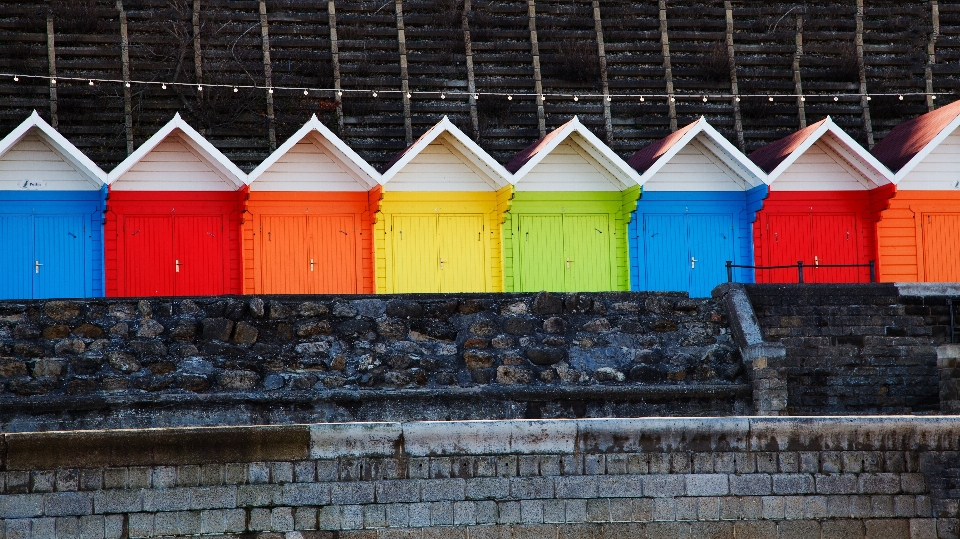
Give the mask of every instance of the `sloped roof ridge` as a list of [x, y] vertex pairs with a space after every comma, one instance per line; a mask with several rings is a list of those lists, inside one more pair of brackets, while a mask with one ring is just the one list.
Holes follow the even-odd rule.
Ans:
[[518, 171], [538, 153], [550, 143], [555, 138], [563, 134], [565, 128], [577, 121], [576, 116], [539, 139], [516, 154], [504, 167], [511, 173], [514, 174]]
[[931, 142], [960, 115], [960, 101], [956, 101], [940, 108], [899, 124], [886, 135], [879, 143], [875, 145], [871, 152], [877, 159], [893, 171], [897, 172], [906, 165]]
[[830, 119], [828, 117], [758, 149], [748, 155], [748, 156], [755, 164], [768, 173], [772, 172], [781, 163], [785, 160], [800, 146], [823, 125]]
[[642, 174], [651, 167], [690, 131], [695, 128], [704, 119], [700, 118], [663, 138], [639, 150], [630, 157], [627, 162], [630, 166]]

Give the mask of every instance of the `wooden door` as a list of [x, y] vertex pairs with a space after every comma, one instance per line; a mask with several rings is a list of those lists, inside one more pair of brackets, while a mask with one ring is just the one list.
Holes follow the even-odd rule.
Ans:
[[331, 215], [315, 216], [311, 215], [306, 218], [309, 250], [309, 267], [310, 293], [333, 294], [345, 293], [352, 294], [358, 292], [357, 249], [357, 233], [354, 215]]
[[924, 281], [929, 282], [960, 282], [960, 214], [952, 213], [921, 214], [922, 229]]
[[0, 219], [0, 236], [6, 240], [0, 251], [0, 269], [2, 269], [2, 278], [0, 278], [0, 299], [29, 299], [33, 297], [33, 285], [36, 268], [36, 260], [34, 256], [34, 237], [32, 216], [27, 215], [2, 215]]
[[124, 218], [122, 234], [124, 239], [123, 246], [123, 260], [119, 263], [123, 269], [123, 296], [168, 296], [174, 294], [174, 284], [175, 264], [172, 229], [172, 218], [167, 216], [141, 216], [133, 215]]
[[34, 272], [34, 298], [77, 298], [85, 296], [85, 286], [90, 277], [87, 270], [85, 242], [86, 232], [84, 224], [84, 216], [76, 215], [59, 215], [55, 216], [34, 216], [35, 252], [36, 264], [40, 264]]
[[709, 297], [713, 288], [727, 280], [725, 264], [727, 260], [734, 260], [734, 221], [732, 215], [714, 214], [688, 214], [686, 218], [686, 242], [689, 262], [686, 266], [689, 277], [688, 287], [680, 290], [688, 291], [691, 297]]
[[813, 261], [812, 248], [812, 228], [810, 214], [773, 214], [768, 217], [766, 225], [768, 257], [763, 266], [792, 266], [791, 268], [775, 270], [758, 270], [757, 275], [758, 282], [786, 283], [794, 283], [798, 282], [797, 262], [802, 260], [806, 266]]
[[208, 215], [204, 216], [178, 216], [173, 218], [174, 230], [174, 294], [179, 296], [198, 295], [218, 295], [224, 293], [224, 242], [222, 236], [224, 232], [223, 219], [220, 215]]
[[484, 229], [482, 215], [439, 215], [438, 220], [438, 258], [439, 288], [440, 292], [482, 292], [487, 290], [486, 283], [487, 267], [483, 235]]
[[437, 217], [433, 215], [396, 215], [392, 221], [392, 240], [393, 292], [398, 293], [421, 292], [440, 292]]
[[812, 214], [812, 260], [804, 259], [805, 266], [809, 264], [811, 268], [805, 270], [805, 282], [816, 283], [852, 283], [859, 282], [861, 273], [868, 278], [868, 271], [860, 271], [860, 268], [817, 268], [818, 264], [857, 264], [859, 260], [858, 251], [858, 237], [855, 214]]
[[645, 214], [642, 222], [643, 230], [644, 267], [640, 269], [644, 274], [646, 282], [645, 290], [654, 291], [685, 291], [689, 284], [689, 256], [687, 245], [685, 216], [681, 214]]
[[312, 292], [309, 281], [309, 259], [307, 233], [307, 218], [303, 216], [262, 216], [261, 221], [260, 245], [261, 289], [263, 294], [303, 294]]
[[563, 235], [565, 259], [565, 289], [569, 291], [586, 292], [611, 290], [611, 269], [612, 259], [609, 220], [607, 214], [589, 214], [585, 215], [563, 215]]
[[564, 278], [565, 268], [562, 229], [562, 215], [520, 215], [519, 220], [519, 237], [518, 248], [515, 254], [519, 271], [519, 292], [538, 292], [542, 290], [558, 292], [565, 290]]

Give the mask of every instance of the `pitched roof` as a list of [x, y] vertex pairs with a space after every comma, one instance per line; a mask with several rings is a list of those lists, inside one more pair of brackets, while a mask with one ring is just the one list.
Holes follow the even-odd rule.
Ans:
[[685, 126], [667, 136], [643, 148], [632, 155], [627, 161], [630, 166], [642, 174], [651, 167], [689, 132], [696, 128], [697, 124], [705, 120], [701, 117], [700, 119]]
[[34, 110], [31, 115], [0, 141], [0, 156], [5, 154], [31, 131], [36, 129], [44, 140], [50, 143], [58, 153], [82, 174], [99, 186], [105, 185], [107, 178], [107, 174], [76, 147], [51, 126]]
[[572, 140], [587, 152], [594, 159], [626, 187], [640, 184], [639, 174], [574, 116], [571, 120], [563, 124], [520, 152], [507, 164], [506, 169], [513, 173], [512, 183], [516, 184], [529, 172], [558, 146], [566, 140]]
[[247, 175], [241, 170], [221, 152], [186, 122], [176, 113], [173, 118], [118, 165], [109, 173], [107, 183], [111, 184], [128, 171], [177, 129], [186, 136], [185, 140], [193, 149], [207, 157], [212, 165], [216, 167], [223, 176], [231, 181], [237, 189], [244, 186]]
[[828, 121], [829, 117], [819, 121], [774, 142], [766, 145], [756, 150], [747, 156], [766, 173], [772, 172], [822, 126]]
[[303, 126], [269, 156], [248, 175], [245, 180], [248, 185], [264, 173], [297, 144], [311, 133], [317, 133], [324, 141], [330, 144], [323, 144], [330, 150], [365, 183], [370, 187], [374, 187], [380, 182], [380, 175], [376, 170], [322, 123], [314, 114]]
[[705, 117], [701, 118], [636, 152], [627, 162], [641, 173], [641, 184], [643, 184], [655, 174], [684, 147], [701, 134], [706, 137], [708, 149], [724, 162], [729, 167], [746, 179], [748, 184], [757, 185], [766, 181], [766, 173], [756, 165], [706, 121]]
[[[892, 170], [898, 172], [906, 166], [913, 158], [919, 154], [947, 128], [960, 117], [960, 101], [956, 101], [950, 104], [900, 124], [892, 130], [870, 151], [879, 160]], [[951, 128], [947, 134], [953, 131]]]
[[475, 164], [485, 169], [487, 173], [498, 185], [503, 186], [508, 185], [510, 173], [478, 145], [451, 122], [445, 115], [442, 120], [429, 129], [412, 144], [396, 155], [386, 166], [382, 167], [380, 183], [385, 184], [399, 172], [408, 163], [440, 136], [447, 135], [452, 138], [458, 150]]

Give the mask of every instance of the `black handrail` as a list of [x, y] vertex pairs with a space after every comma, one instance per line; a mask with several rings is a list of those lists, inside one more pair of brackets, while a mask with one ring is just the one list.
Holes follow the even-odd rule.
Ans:
[[[798, 261], [796, 265], [766, 266], [737, 265], [728, 260], [726, 263], [728, 282], [733, 282], [733, 268], [742, 268], [758, 270], [789, 269], [796, 268], [798, 273], [798, 283], [804, 283], [804, 265], [803, 261]], [[851, 267], [856, 268], [865, 267], [869, 267], [870, 283], [876, 283], [875, 260], [871, 260], [866, 264], [818, 264], [813, 267], [818, 268], [828, 268]]]

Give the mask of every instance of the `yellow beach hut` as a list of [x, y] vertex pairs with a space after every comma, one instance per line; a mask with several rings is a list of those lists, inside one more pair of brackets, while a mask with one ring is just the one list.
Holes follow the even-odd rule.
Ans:
[[383, 193], [375, 227], [376, 288], [378, 293], [499, 292], [503, 290], [501, 255], [501, 225], [512, 194], [507, 171], [445, 117], [385, 167], [381, 180]]

